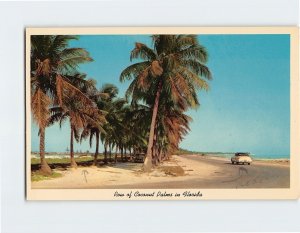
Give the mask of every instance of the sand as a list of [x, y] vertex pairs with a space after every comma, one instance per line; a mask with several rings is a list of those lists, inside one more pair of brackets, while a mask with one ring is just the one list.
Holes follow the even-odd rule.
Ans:
[[62, 177], [48, 180], [44, 180], [36, 182], [32, 182], [32, 188], [42, 189], [51, 188], [49, 189], [84, 188], [174, 188], [289, 188], [289, 161], [254, 161], [252, 165], [231, 165], [229, 159], [208, 156], [190, 155], [174, 155], [170, 161], [165, 162], [154, 168], [152, 172], [148, 173], [141, 172], [142, 163], [121, 163], [104, 166], [95, 167], [79, 167], [76, 169], [69, 169], [62, 171], [57, 170], [56, 172], [62, 173]]

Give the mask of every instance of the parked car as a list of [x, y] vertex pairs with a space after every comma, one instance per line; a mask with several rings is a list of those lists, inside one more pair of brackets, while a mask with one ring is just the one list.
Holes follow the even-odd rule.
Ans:
[[235, 154], [231, 159], [232, 164], [246, 164], [250, 165], [252, 162], [252, 158], [250, 157], [250, 153], [240, 152], [236, 153]]
[[145, 159], [145, 153], [137, 153], [132, 156], [132, 161], [136, 163], [143, 163]]

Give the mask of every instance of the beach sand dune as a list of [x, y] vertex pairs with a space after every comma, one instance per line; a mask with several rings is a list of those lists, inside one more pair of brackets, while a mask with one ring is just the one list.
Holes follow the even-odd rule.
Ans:
[[250, 165], [232, 165], [229, 159], [208, 156], [190, 155], [174, 155], [171, 160], [163, 163], [154, 169], [149, 173], [141, 173], [142, 164], [134, 163], [120, 163], [106, 166], [92, 167], [79, 167], [76, 169], [68, 169], [64, 171], [55, 171], [62, 173], [63, 177], [53, 179], [40, 181], [31, 183], [32, 188], [39, 189], [73, 189], [86, 188], [93, 189], [138, 188], [142, 189], [152, 188], [178, 189], [199, 188], [205, 189], [214, 188], [289, 188], [290, 182], [289, 161], [255, 161]]

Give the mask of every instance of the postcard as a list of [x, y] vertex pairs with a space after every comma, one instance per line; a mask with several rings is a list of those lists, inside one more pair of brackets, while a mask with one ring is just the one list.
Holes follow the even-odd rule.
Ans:
[[299, 195], [300, 138], [299, 109], [299, 32], [297, 27], [102, 27], [98, 28], [26, 28], [26, 200], [154, 200], [297, 199]]

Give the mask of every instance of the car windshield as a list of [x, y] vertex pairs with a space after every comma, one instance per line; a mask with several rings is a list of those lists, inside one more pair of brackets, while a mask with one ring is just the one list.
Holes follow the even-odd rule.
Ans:
[[236, 153], [235, 156], [249, 156], [249, 153]]

